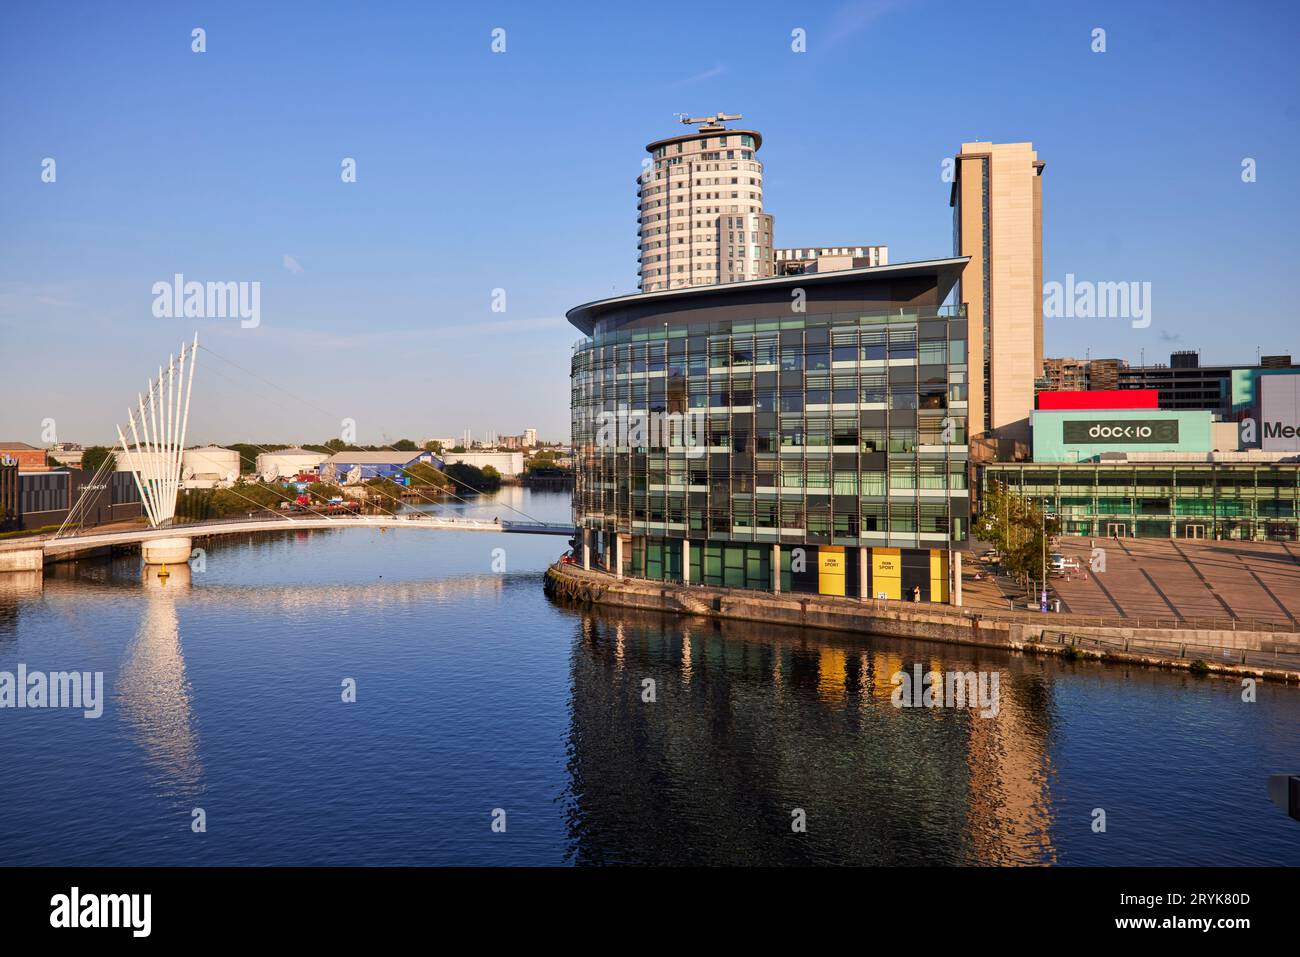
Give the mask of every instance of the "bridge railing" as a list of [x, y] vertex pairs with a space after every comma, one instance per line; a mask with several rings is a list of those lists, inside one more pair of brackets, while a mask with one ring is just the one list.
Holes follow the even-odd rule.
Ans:
[[413, 512], [397, 514], [352, 514], [326, 515], [307, 513], [285, 514], [271, 509], [249, 514], [197, 520], [174, 521], [161, 527], [141, 526], [86, 530], [56, 540], [45, 537], [37, 539], [51, 544], [74, 543], [78, 540], [139, 535], [151, 537], [164, 537], [168, 534], [196, 535], [233, 526], [257, 525], [266, 530], [284, 529], [291, 530], [295, 526], [308, 526], [320, 531], [322, 526], [355, 527], [399, 527], [405, 524], [422, 525], [451, 530], [459, 528], [469, 530], [564, 535], [573, 535], [573, 526], [559, 523], [501, 521], [496, 518], [484, 519]]

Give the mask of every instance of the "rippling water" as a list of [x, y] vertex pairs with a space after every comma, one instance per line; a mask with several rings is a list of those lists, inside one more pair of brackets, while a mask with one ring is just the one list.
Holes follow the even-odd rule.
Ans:
[[[1089, 663], [1071, 664], [987, 650], [563, 606], [542, 595], [541, 573], [565, 540], [539, 536], [353, 529], [230, 539], [208, 550], [205, 570], [145, 584], [136, 557], [56, 567], [40, 586], [23, 576], [0, 577], [0, 669], [104, 671], [107, 699], [103, 718], [86, 721], [79, 711], [0, 710], [0, 864], [288, 864], [897, 863], [1300, 864], [1300, 827], [1267, 802], [1267, 775], [1300, 770], [1300, 690], [1260, 685], [1257, 703], [1243, 704], [1237, 682]], [[999, 715], [984, 719], [968, 710], [893, 708], [891, 675], [922, 670], [998, 672]], [[498, 514], [501, 500], [545, 519], [567, 518], [567, 496], [508, 489], [470, 512]], [[195, 807], [206, 812], [207, 833], [190, 830]], [[340, 700], [345, 678], [356, 679], [356, 703]], [[1091, 830], [1096, 807], [1106, 811], [1106, 833]], [[493, 809], [505, 811], [506, 832], [492, 832]], [[791, 831], [796, 808], [806, 815], [806, 834]]]

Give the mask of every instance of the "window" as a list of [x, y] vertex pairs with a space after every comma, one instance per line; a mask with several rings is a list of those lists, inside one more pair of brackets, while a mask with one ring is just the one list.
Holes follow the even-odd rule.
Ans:
[[918, 404], [916, 388], [908, 385], [901, 388], [897, 387], [891, 391], [890, 400], [890, 409], [903, 410], [916, 409]]
[[886, 348], [885, 333], [883, 329], [863, 329], [861, 333], [860, 354], [861, 360], [870, 361], [882, 360], [886, 358]]
[[916, 511], [913, 505], [893, 505], [890, 510], [890, 533], [903, 534], [915, 533], [917, 529]]
[[860, 394], [862, 403], [884, 403], [887, 399], [887, 388], [886, 379], [883, 374], [870, 375], [864, 374], [861, 379]]
[[946, 363], [948, 359], [948, 352], [947, 343], [943, 340], [925, 340], [920, 343], [919, 360], [922, 365], [937, 365]]
[[889, 359], [917, 359], [916, 328], [889, 328]]
[[889, 452], [896, 454], [911, 453], [916, 451], [916, 433], [914, 429], [890, 429], [889, 438]]

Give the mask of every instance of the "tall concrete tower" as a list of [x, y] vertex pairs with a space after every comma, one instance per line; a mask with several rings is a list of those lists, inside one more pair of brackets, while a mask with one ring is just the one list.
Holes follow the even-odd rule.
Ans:
[[722, 123], [743, 118], [739, 115], [718, 114], [701, 118], [681, 116], [682, 124], [697, 126], [692, 132], [650, 143], [637, 188], [639, 219], [639, 288], [644, 292], [762, 278], [773, 275], [773, 218], [762, 210], [762, 164], [755, 158], [763, 140], [758, 131], [726, 128]]
[[954, 211], [954, 255], [970, 257], [960, 282], [959, 301], [966, 303], [969, 326], [969, 433], [972, 438], [972, 457], [1013, 458], [1028, 454], [1030, 415], [1034, 405], [1035, 380], [1043, 374], [1042, 172], [1046, 163], [1039, 161], [1031, 143], [996, 144], [988, 142], [963, 143], [956, 160], [950, 203]]

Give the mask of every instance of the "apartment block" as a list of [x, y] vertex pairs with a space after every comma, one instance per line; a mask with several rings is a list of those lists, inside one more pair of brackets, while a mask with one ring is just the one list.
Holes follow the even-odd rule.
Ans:
[[742, 117], [719, 113], [707, 118], [683, 118], [683, 123], [699, 125], [692, 132], [650, 143], [646, 148], [651, 157], [638, 180], [639, 240], [639, 288], [644, 292], [758, 279], [773, 275], [773, 218], [763, 210], [763, 169], [756, 155], [763, 141], [758, 131], [726, 128], [722, 122]]

